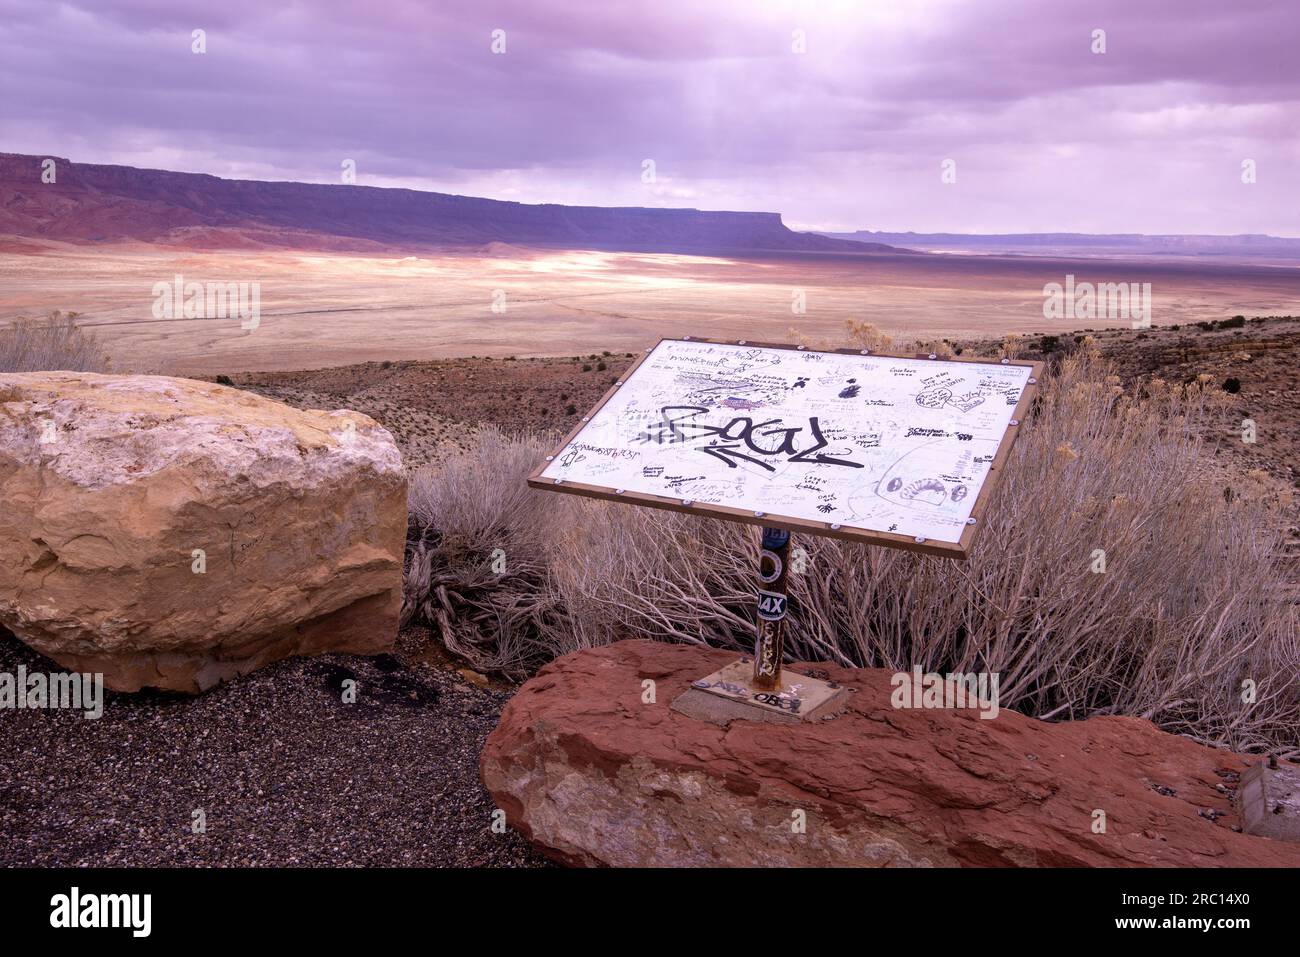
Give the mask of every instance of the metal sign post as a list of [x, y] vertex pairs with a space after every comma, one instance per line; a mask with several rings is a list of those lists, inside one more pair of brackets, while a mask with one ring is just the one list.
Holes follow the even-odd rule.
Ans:
[[784, 623], [787, 605], [787, 586], [790, 533], [780, 528], [764, 527], [762, 537], [762, 550], [760, 554], [757, 612], [758, 617], [752, 682], [755, 688], [768, 692], [779, 689], [783, 654], [782, 644]]

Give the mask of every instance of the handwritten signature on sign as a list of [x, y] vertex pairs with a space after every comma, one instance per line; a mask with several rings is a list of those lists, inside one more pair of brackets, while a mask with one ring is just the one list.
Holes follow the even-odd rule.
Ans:
[[821, 431], [817, 416], [809, 417], [807, 433], [814, 443], [800, 450], [796, 440], [805, 430], [803, 426], [784, 427], [781, 417], [755, 423], [752, 418], [740, 416], [733, 418], [723, 427], [693, 420], [711, 411], [705, 406], [665, 406], [661, 408], [662, 421], [641, 433], [635, 441], [665, 444], [709, 440], [709, 444], [697, 449], [726, 463], [729, 468], [737, 468], [737, 460], [749, 462], [769, 471], [775, 471], [775, 466], [762, 458], [784, 457], [789, 463], [822, 464], [862, 469], [864, 464], [823, 452], [829, 445]]

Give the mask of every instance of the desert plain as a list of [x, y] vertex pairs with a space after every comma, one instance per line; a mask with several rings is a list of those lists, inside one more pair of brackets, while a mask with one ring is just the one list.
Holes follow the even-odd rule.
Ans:
[[[662, 336], [692, 335], [765, 341], [837, 341], [847, 320], [870, 322], [898, 340], [1064, 333], [1083, 327], [1128, 326], [1127, 319], [1051, 320], [1044, 318], [1044, 286], [1074, 276], [1079, 282], [1151, 283], [1152, 324], [1165, 326], [1245, 316], [1300, 314], [1300, 268], [1189, 257], [1185, 260], [1101, 260], [1004, 256], [809, 253], [698, 255], [527, 248], [495, 243], [461, 251], [370, 254], [276, 249], [198, 250], [147, 244], [78, 245], [36, 240], [0, 253], [0, 324], [57, 310], [79, 312], [81, 323], [96, 334], [119, 371], [198, 375], [314, 369], [369, 361], [483, 357], [545, 357], [604, 350], [641, 350]], [[156, 283], [172, 284], [177, 276], [199, 283], [258, 283], [260, 317], [254, 329], [234, 318], [160, 319], [153, 316]]]

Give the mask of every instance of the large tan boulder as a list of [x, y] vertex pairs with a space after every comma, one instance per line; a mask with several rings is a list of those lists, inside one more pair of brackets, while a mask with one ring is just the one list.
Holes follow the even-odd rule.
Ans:
[[547, 665], [511, 699], [480, 757], [483, 782], [508, 821], [545, 853], [566, 864], [599, 866], [1300, 866], [1300, 845], [1235, 832], [1241, 823], [1230, 798], [1240, 775], [1253, 760], [1162, 732], [1145, 720], [1120, 716], [1049, 724], [1004, 709], [988, 720], [977, 710], [893, 708], [891, 672], [816, 665], [854, 692], [845, 711], [830, 720], [782, 724], [733, 719], [726, 727], [679, 713], [669, 705], [693, 683], [738, 657], [730, 652], [637, 640], [574, 653]]
[[406, 483], [400, 455], [389, 432], [355, 412], [299, 411], [241, 390], [180, 378], [54, 372], [0, 375], [0, 624], [64, 668], [103, 673], [108, 688], [131, 691], [146, 687], [195, 692], [279, 658], [332, 651], [376, 653], [390, 646], [396, 634], [406, 522]]

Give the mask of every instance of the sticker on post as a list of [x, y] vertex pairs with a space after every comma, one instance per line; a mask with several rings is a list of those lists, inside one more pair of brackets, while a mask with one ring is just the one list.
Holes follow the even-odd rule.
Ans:
[[758, 590], [758, 614], [760, 618], [770, 621], [776, 621], [781, 619], [786, 615], [787, 601], [787, 596], [779, 593], [762, 590]]

